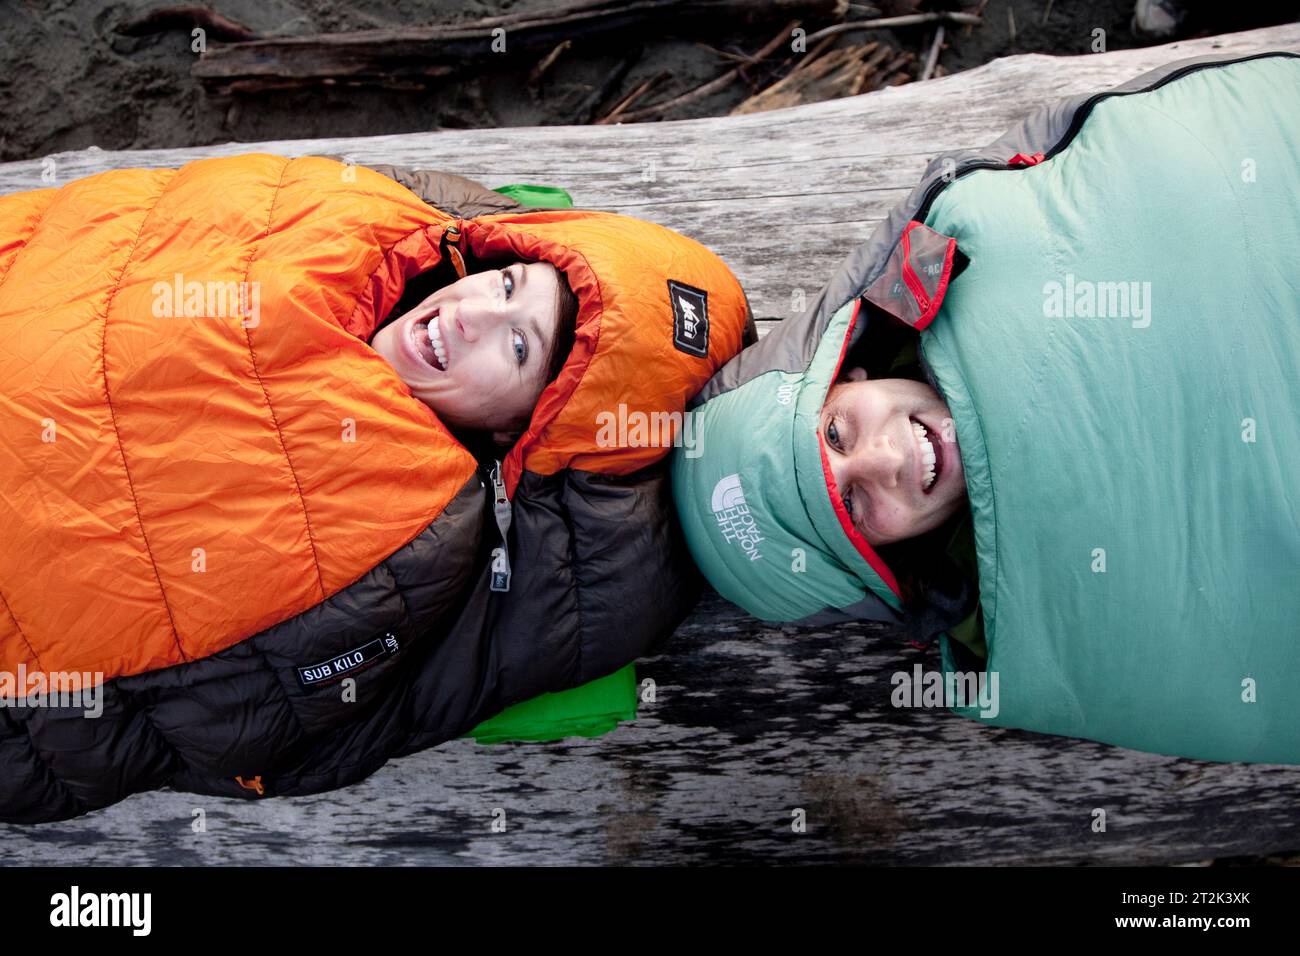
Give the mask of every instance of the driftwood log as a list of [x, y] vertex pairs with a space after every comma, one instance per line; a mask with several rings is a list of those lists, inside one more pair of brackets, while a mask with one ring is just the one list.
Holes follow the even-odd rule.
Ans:
[[[313, 797], [244, 802], [157, 791], [76, 820], [32, 829], [0, 825], [0, 863], [214, 864], [855, 862], [860, 863], [1185, 862], [1300, 850], [1300, 767], [1208, 763], [1140, 753], [1084, 741], [981, 726], [942, 710], [900, 710], [890, 706], [891, 673], [937, 662], [868, 624], [817, 629], [764, 625], [710, 593], [659, 656], [638, 662], [638, 675], [656, 686], [637, 719], [600, 738], [482, 746], [463, 739], [398, 760], [354, 787]], [[788, 110], [676, 123], [580, 128], [500, 129], [131, 152], [77, 151], [52, 156], [57, 183], [119, 166], [175, 166], [196, 158], [255, 150], [287, 155], [337, 153], [357, 161], [447, 168], [497, 186], [520, 181], [564, 185], [581, 204], [653, 219], [704, 241], [730, 261], [767, 325], [799, 310], [853, 245], [865, 238], [939, 150], [987, 143], [1024, 114], [1061, 96], [1100, 90], [1175, 58], [1300, 48], [1300, 24], [1150, 48], [1067, 58], [1017, 56], [949, 77]], [[41, 159], [0, 165], [0, 193], [44, 186]], [[494, 808], [505, 810], [506, 831], [492, 832]], [[807, 811], [806, 833], [791, 830], [796, 810]], [[1106, 810], [1106, 832], [1092, 831], [1095, 809]], [[196, 809], [203, 810], [207, 832], [193, 832]]]

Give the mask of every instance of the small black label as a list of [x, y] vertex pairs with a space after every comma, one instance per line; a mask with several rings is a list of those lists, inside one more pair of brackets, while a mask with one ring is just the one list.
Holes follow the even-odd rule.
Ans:
[[708, 357], [708, 331], [707, 292], [669, 279], [668, 286], [674, 322], [674, 344], [676, 348], [689, 354], [704, 358]]
[[396, 653], [399, 648], [396, 636], [389, 632], [358, 647], [317, 664], [297, 668], [299, 681], [304, 686], [315, 686], [339, 679], [387, 654]]

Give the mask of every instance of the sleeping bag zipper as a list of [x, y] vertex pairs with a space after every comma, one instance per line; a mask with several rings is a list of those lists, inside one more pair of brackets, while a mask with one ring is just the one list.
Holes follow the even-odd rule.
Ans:
[[494, 459], [494, 465], [490, 474], [494, 499], [493, 508], [495, 520], [501, 536], [501, 545], [493, 549], [490, 573], [490, 591], [509, 592], [511, 571], [508, 551], [508, 531], [511, 524], [512, 514], [511, 504], [506, 493], [505, 485], [501, 472], [501, 462]]

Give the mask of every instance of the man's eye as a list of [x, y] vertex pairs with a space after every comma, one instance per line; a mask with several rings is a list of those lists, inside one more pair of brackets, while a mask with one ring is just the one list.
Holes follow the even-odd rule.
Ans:
[[503, 285], [507, 300], [511, 297], [514, 287], [514, 282], [507, 269], [501, 269], [501, 271], [503, 278]]
[[527, 337], [518, 330], [513, 330], [514, 338], [514, 349], [518, 364], [523, 365], [527, 359], [528, 351]]

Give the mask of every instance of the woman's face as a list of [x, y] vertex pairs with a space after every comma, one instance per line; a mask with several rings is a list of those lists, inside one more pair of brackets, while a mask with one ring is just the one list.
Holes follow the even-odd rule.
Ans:
[[966, 498], [964, 474], [949, 409], [935, 390], [926, 383], [896, 377], [868, 381], [863, 368], [850, 369], [846, 380], [832, 386], [821, 414], [821, 432], [836, 488], [857, 528], [871, 545], [882, 545], [919, 535], [942, 524], [962, 507]]
[[394, 368], [416, 397], [427, 404], [446, 424], [455, 427], [496, 432], [498, 441], [513, 440], [513, 433], [525, 426], [546, 383], [548, 360], [557, 323], [558, 273], [550, 263], [515, 263], [502, 269], [471, 274], [438, 290], [408, 312], [379, 329], [370, 343]]

